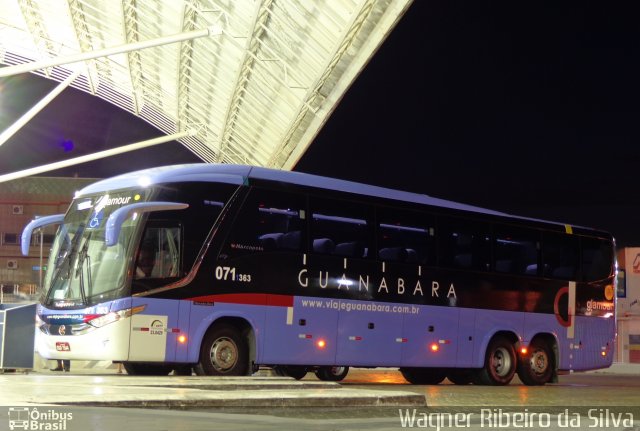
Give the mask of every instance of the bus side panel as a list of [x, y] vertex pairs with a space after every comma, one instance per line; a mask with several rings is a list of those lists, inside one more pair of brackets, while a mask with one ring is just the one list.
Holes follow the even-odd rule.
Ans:
[[486, 310], [478, 309], [476, 312], [476, 321], [474, 350], [472, 367], [477, 368], [483, 367], [487, 348], [490, 341], [497, 332], [507, 332], [515, 334], [518, 337], [522, 337], [524, 330], [524, 319], [526, 313], [494, 310]]
[[[394, 312], [392, 307], [398, 307], [392, 304], [383, 303], [339, 300], [341, 310], [339, 316], [336, 365], [387, 366], [393, 366], [401, 363], [401, 349], [402, 343], [397, 340], [402, 338], [402, 325], [403, 315], [399, 312]], [[397, 305], [403, 307], [407, 305]]]
[[140, 313], [133, 315], [131, 321], [131, 331], [129, 355], [129, 361], [145, 361], [174, 362], [176, 354], [176, 340], [178, 333], [173, 329], [178, 329], [179, 301], [144, 297], [133, 297], [132, 302], [132, 307], [145, 306], [144, 310]]
[[[407, 367], [447, 367], [455, 364], [457, 351], [459, 309], [454, 307], [428, 306], [419, 306], [416, 313], [405, 313], [403, 321], [402, 358], [401, 365]], [[432, 350], [432, 346], [438, 346], [437, 351]]]
[[[334, 365], [336, 356], [336, 340], [339, 311], [332, 308], [329, 299], [308, 297], [295, 297], [293, 307], [267, 307], [266, 315], [264, 351], [260, 363], [267, 365]], [[324, 341], [324, 347], [318, 345], [318, 341]]]
[[528, 345], [537, 334], [552, 334], [560, 346], [562, 344], [566, 344], [567, 338], [567, 329], [561, 326], [554, 315], [546, 313], [526, 313], [524, 317], [524, 330], [522, 340], [525, 345]]
[[457, 339], [457, 350], [456, 361], [455, 363], [457, 367], [471, 367], [474, 363], [474, 358], [473, 356], [475, 340], [476, 310], [467, 308], [459, 308], [459, 319]]
[[[568, 349], [571, 359], [570, 368], [577, 371], [582, 370], [596, 369], [609, 367], [612, 363], [615, 347], [614, 340], [610, 337], [614, 332], [614, 319], [597, 317], [575, 316], [575, 336], [573, 340], [569, 340]], [[602, 355], [604, 351], [607, 355]]]
[[176, 353], [175, 362], [183, 363], [189, 361], [189, 348], [191, 344], [189, 335], [190, 325], [190, 315], [192, 301], [178, 301], [179, 310], [177, 331], [176, 336], [179, 337], [183, 335], [187, 337], [184, 343], [178, 342], [176, 346]]

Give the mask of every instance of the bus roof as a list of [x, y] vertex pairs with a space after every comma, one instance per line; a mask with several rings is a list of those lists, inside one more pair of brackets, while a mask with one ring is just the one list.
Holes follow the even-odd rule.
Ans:
[[192, 164], [173, 165], [153, 168], [131, 172], [99, 181], [84, 188], [77, 193], [76, 197], [113, 190], [156, 184], [182, 182], [219, 182], [238, 185], [247, 184], [253, 179], [287, 183], [316, 188], [332, 190], [368, 196], [453, 209], [532, 221], [562, 225], [558, 222], [517, 216], [480, 207], [433, 197], [426, 195], [320, 176], [310, 174], [245, 165], [198, 163]]

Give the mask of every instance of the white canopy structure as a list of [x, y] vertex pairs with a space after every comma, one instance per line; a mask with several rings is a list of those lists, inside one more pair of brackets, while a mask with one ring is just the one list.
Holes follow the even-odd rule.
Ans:
[[[154, 125], [171, 139], [177, 139], [204, 161], [255, 165], [290, 170], [306, 150], [348, 88], [409, 6], [411, 0], [0, 0], [0, 64], [0, 77], [31, 71], [61, 83], [58, 92], [70, 85], [115, 104]], [[11, 131], [5, 131], [4, 139], [10, 139]]]

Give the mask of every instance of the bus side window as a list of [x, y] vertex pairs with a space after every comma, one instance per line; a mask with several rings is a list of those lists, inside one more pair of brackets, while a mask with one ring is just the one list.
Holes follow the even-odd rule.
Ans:
[[179, 226], [165, 227], [150, 227], [146, 229], [145, 233], [138, 252], [134, 277], [138, 279], [145, 278], [161, 279], [166, 278], [176, 277], [180, 275], [180, 261], [181, 249], [180, 238], [181, 238]]
[[577, 278], [579, 266], [579, 238], [574, 235], [559, 233], [544, 232], [543, 239], [542, 249], [544, 276], [554, 278], [565, 280], [574, 280]]
[[234, 223], [225, 247], [227, 255], [231, 257], [259, 252], [284, 251], [300, 251], [303, 244], [302, 234], [305, 215], [305, 198], [301, 195], [271, 191], [264, 189], [255, 188], [252, 189]]
[[379, 208], [378, 213], [378, 258], [385, 261], [424, 264], [435, 264], [435, 231], [433, 217], [424, 214], [392, 208]]
[[441, 218], [438, 226], [439, 256], [439, 262], [441, 266], [460, 269], [466, 269], [482, 271], [488, 271], [490, 268], [491, 254], [491, 238], [489, 225], [460, 219], [449, 219]]
[[312, 204], [311, 233], [312, 240], [311, 245], [313, 253], [334, 255], [346, 257], [365, 258], [369, 256], [373, 241], [371, 235], [370, 209], [360, 204], [352, 204], [348, 202], [320, 199], [313, 199]]
[[595, 281], [604, 279], [613, 274], [613, 244], [606, 240], [591, 238], [582, 238], [582, 272], [584, 281]]
[[539, 233], [535, 230], [519, 228], [510, 226], [501, 226], [499, 225], [495, 227], [494, 252], [494, 268], [496, 272], [515, 274], [534, 275], [538, 275], [539, 259]]

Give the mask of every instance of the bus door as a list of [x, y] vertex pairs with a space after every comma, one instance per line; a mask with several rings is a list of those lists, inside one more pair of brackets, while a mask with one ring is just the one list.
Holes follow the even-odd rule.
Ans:
[[[177, 224], [167, 225], [156, 223], [149, 223], [144, 233], [133, 270], [132, 291], [134, 295], [132, 304], [133, 308], [141, 311], [132, 315], [129, 361], [159, 361], [176, 362], [176, 341], [180, 335], [188, 333], [189, 305], [176, 300], [153, 298], [143, 295], [167, 284], [179, 277], [180, 249], [180, 228]], [[186, 359], [186, 351], [180, 354], [181, 359]]]

